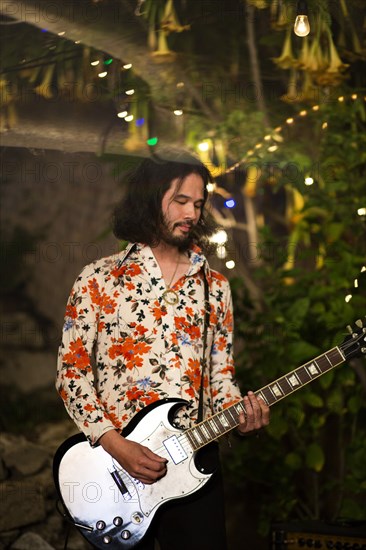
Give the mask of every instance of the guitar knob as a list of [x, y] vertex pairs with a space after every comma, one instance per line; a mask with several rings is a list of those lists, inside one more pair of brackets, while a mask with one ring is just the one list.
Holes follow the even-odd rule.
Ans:
[[118, 527], [119, 525], [120, 527], [123, 523], [123, 519], [120, 517], [118, 516], [113, 519], [113, 524]]
[[96, 527], [98, 530], [102, 530], [105, 529], [106, 525], [104, 521], [102, 520], [101, 520], [96, 523]]
[[121, 534], [122, 539], [127, 540], [129, 539], [131, 535], [130, 531], [126, 530], [123, 530]]

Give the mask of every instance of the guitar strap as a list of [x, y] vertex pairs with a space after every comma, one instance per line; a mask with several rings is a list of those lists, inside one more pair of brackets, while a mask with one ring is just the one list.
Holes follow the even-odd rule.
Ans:
[[203, 270], [204, 294], [204, 307], [205, 311], [204, 320], [203, 335], [202, 340], [203, 344], [201, 378], [198, 409], [197, 422], [198, 423], [202, 422], [203, 418], [203, 404], [204, 382], [204, 375], [207, 362], [207, 356], [206, 352], [207, 342], [207, 335], [209, 323], [210, 315], [209, 292], [209, 287], [206, 274], [204, 268]]

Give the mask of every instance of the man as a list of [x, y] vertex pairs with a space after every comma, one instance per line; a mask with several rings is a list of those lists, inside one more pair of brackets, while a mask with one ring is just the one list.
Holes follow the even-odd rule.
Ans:
[[[143, 445], [124, 438], [120, 432], [138, 410], [149, 404], [166, 397], [184, 398], [189, 404], [178, 412], [175, 422], [186, 429], [197, 421], [200, 397], [202, 357], [205, 353], [207, 364], [203, 379], [203, 416], [207, 417], [242, 399], [233, 377], [232, 336], [233, 327], [231, 295], [228, 282], [222, 275], [210, 269], [200, 247], [205, 247], [213, 228], [206, 211], [208, 171], [193, 155], [173, 151], [166, 155], [144, 160], [131, 176], [125, 196], [115, 213], [114, 230], [116, 237], [130, 243], [124, 251], [86, 266], [76, 281], [67, 306], [63, 341], [60, 351], [57, 381], [57, 388], [71, 417], [93, 445], [100, 445], [133, 477], [148, 485], [155, 483], [167, 473], [167, 459]], [[222, 550], [226, 548], [221, 476], [218, 471], [203, 488], [191, 497], [175, 500], [167, 507], [160, 509], [152, 529], [137, 548], [154, 549], [154, 536], [159, 542], [161, 550]], [[269, 408], [250, 391], [243, 399], [245, 410], [240, 416], [239, 433], [244, 435], [262, 428], [269, 423]], [[209, 324], [206, 334], [207, 342], [203, 350], [205, 313], [209, 306]], [[205, 308], [205, 283], [209, 291], [208, 304]], [[95, 355], [95, 366], [90, 365], [93, 351]]]

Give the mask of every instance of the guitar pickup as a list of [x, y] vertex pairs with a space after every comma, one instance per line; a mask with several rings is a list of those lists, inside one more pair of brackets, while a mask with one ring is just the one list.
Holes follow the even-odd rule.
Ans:
[[122, 495], [125, 500], [130, 500], [132, 497], [126, 486], [119, 473], [115, 468], [112, 472], [109, 472], [111, 475], [118, 488]]

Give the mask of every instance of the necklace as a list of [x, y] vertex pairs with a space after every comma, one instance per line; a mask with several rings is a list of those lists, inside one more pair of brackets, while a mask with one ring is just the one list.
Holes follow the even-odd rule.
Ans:
[[162, 296], [164, 301], [169, 305], [173, 305], [177, 304], [179, 300], [178, 295], [176, 291], [172, 290], [171, 285], [173, 281], [177, 271], [179, 263], [179, 255], [178, 258], [175, 268], [174, 272], [168, 285], [167, 284], [167, 289], [164, 291]]

